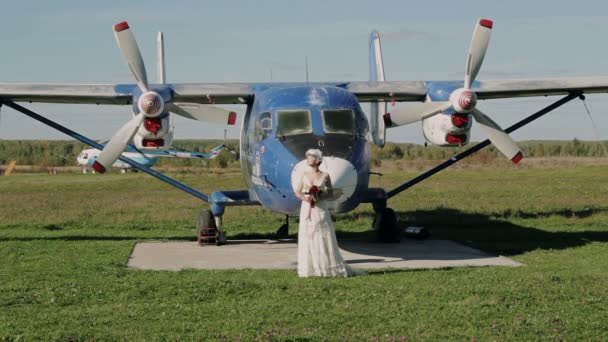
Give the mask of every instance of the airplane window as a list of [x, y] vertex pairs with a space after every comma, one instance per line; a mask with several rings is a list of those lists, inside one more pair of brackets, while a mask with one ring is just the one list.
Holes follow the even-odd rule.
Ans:
[[277, 111], [277, 136], [282, 136], [300, 134], [311, 133], [312, 129], [309, 111], [305, 110], [284, 110], [282, 111]]
[[323, 113], [324, 120], [325, 132], [330, 133], [335, 133], [354, 134], [355, 130], [354, 123], [354, 114], [352, 110], [348, 109], [342, 109], [340, 110], [324, 110]]
[[261, 114], [255, 127], [255, 136], [258, 141], [264, 140], [270, 136], [272, 129], [272, 123], [271, 116], [270, 112], [266, 112]]
[[260, 122], [261, 129], [264, 131], [267, 131], [272, 129], [271, 122], [272, 124], [271, 119], [270, 117], [265, 117], [267, 118], [263, 118]]

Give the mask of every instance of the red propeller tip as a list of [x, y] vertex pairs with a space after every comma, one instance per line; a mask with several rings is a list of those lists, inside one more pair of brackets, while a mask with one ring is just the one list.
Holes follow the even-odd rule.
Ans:
[[479, 24], [484, 27], [491, 29], [493, 28], [493, 21], [488, 19], [480, 19]]
[[92, 167], [95, 171], [104, 174], [106, 170], [104, 166], [102, 165], [97, 161], [95, 161], [92, 166]]
[[124, 30], [129, 29], [129, 26], [127, 22], [126, 21], [119, 23], [115, 25], [114, 26], [114, 31], [116, 32], [120, 32]]
[[235, 125], [236, 123], [237, 113], [235, 112], [230, 112], [229, 114], [228, 121], [227, 125]]
[[383, 119], [386, 127], [391, 127], [393, 124], [390, 113], [387, 113], [383, 115]]
[[514, 164], [518, 164], [523, 158], [523, 154], [521, 151], [517, 153], [511, 160]]

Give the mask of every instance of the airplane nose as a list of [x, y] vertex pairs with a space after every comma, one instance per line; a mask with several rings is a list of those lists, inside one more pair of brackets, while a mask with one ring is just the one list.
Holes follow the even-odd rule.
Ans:
[[[324, 157], [319, 169], [324, 172], [328, 172], [334, 191], [334, 200], [330, 201], [331, 206], [335, 206], [348, 200], [354, 193], [356, 189], [358, 180], [357, 171], [353, 164], [343, 158], [331, 157]], [[292, 172], [292, 185], [294, 185], [294, 192], [298, 183], [301, 179], [303, 173], [308, 167], [305, 160], [297, 163]]]

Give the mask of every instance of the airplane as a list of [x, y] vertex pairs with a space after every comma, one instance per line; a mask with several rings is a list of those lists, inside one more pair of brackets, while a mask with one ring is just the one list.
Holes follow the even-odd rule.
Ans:
[[[66, 84], [0, 84], [0, 98], [3, 104], [102, 151], [91, 167], [102, 174], [118, 159], [171, 185], [209, 204], [199, 215], [199, 227], [215, 228], [218, 245], [227, 242], [223, 218], [226, 207], [238, 205], [261, 205], [273, 212], [296, 216], [301, 204], [294, 194], [293, 185], [305, 168], [304, 160], [305, 150], [319, 148], [325, 156], [320, 169], [329, 173], [335, 189], [340, 195], [332, 201], [333, 212], [340, 213], [351, 211], [361, 204], [372, 204], [375, 216], [373, 226], [381, 240], [394, 241], [399, 239], [399, 229], [394, 211], [386, 205], [389, 199], [491, 143], [512, 162], [517, 163], [524, 157], [522, 151], [508, 134], [576, 98], [584, 99], [584, 94], [608, 92], [608, 77], [592, 77], [510, 80], [476, 80], [489, 44], [494, 22], [484, 18], [476, 22], [465, 65], [464, 79], [447, 81], [386, 81], [379, 32], [373, 31], [370, 37], [370, 81], [347, 82], [235, 83], [167, 83], [165, 77], [164, 44], [162, 33], [158, 34], [158, 84], [149, 84], [145, 66], [133, 32], [127, 22], [117, 23], [113, 28], [118, 47], [135, 80], [135, 84], [102, 84], [88, 85]], [[142, 151], [170, 149], [173, 132], [170, 123], [173, 114], [209, 123], [235, 125], [236, 113], [215, 105], [241, 104], [246, 110], [241, 120], [240, 145], [240, 165], [247, 189], [214, 191], [208, 196], [142, 164], [121, 155], [130, 140]], [[391, 190], [370, 187], [370, 134], [372, 143], [384, 147], [386, 129], [421, 122], [426, 141], [441, 146], [468, 145], [473, 120], [482, 129], [488, 139], [413, 179]], [[132, 105], [133, 116], [104, 146], [15, 102], [39, 102]], [[478, 101], [504, 98], [560, 95], [564, 97], [504, 130], [478, 108]], [[388, 111], [387, 103], [418, 102], [414, 106], [405, 107], [400, 105]], [[368, 120], [359, 103], [372, 103]]]
[[[220, 144], [207, 153], [193, 152], [177, 150], [166, 150], [142, 152], [136, 149], [133, 145], [129, 145], [126, 151], [121, 155], [147, 167], [152, 167], [156, 162], [158, 158], [176, 158], [199, 159], [205, 160], [209, 159], [213, 159], [218, 156], [222, 149], [226, 147], [224, 144]], [[77, 162], [79, 166], [83, 166], [83, 173], [89, 173], [88, 167], [92, 166], [99, 156], [101, 150], [94, 148], [82, 150], [77, 157]], [[132, 166], [118, 159], [111, 166], [115, 168], [119, 168], [121, 173], [126, 173]], [[95, 169], [91, 171], [95, 174]]]

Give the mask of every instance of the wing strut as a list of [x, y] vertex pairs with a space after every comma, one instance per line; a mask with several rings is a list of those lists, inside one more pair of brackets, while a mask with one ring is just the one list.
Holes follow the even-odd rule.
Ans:
[[[455, 156], [422, 174], [406, 182], [387, 193], [387, 198], [390, 198], [411, 187], [417, 184], [463, 159], [477, 152], [492, 143], [487, 139], [482, 142]], [[509, 127], [505, 131], [506, 133], [510, 133], [526, 125], [565, 104], [578, 97], [582, 97], [583, 91], [576, 91], [546, 107], [524, 119]]]
[[[0, 105], [3, 104], [36, 120], [41, 122], [57, 130], [62, 132], [79, 141], [100, 150], [103, 150], [104, 146], [63, 126], [44, 117], [34, 112], [11, 101], [2, 101]], [[144, 172], [181, 190], [205, 202], [209, 201], [206, 195], [159, 172], [147, 167], [121, 155], [117, 158], [135, 168]]]

